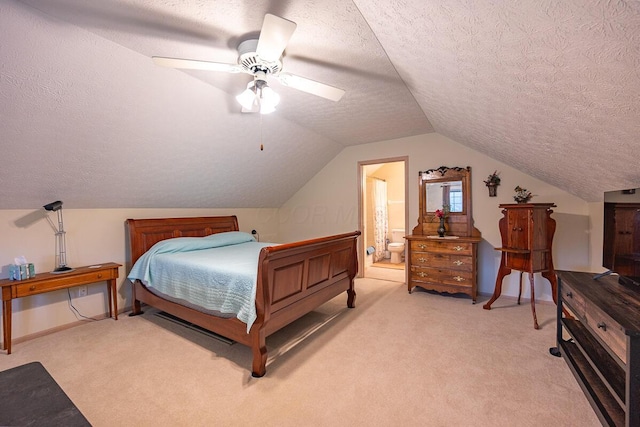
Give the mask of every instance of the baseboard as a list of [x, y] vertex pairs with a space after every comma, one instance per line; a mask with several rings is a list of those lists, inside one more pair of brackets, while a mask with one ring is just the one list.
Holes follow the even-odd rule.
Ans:
[[[88, 323], [86, 321], [93, 321], [108, 320], [108, 313], [106, 312], [101, 315], [97, 315], [92, 317], [89, 317], [88, 320], [79, 320], [62, 325], [40, 331], [30, 334], [19, 337], [12, 338], [12, 345], [18, 344], [65, 330]], [[127, 309], [117, 311], [119, 316], [123, 313], [131, 310], [131, 306]], [[3, 347], [5, 347], [3, 342]]]

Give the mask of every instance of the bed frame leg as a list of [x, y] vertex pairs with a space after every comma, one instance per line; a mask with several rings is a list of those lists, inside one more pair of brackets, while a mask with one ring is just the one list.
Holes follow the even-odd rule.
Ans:
[[355, 306], [356, 293], [353, 287], [351, 287], [351, 288], [347, 290], [348, 297], [347, 304], [348, 308], [354, 308]]
[[264, 331], [259, 330], [253, 334], [252, 341], [252, 352], [253, 356], [252, 369], [252, 376], [256, 378], [263, 377], [266, 373], [267, 350], [266, 345], [266, 337]]
[[140, 301], [136, 299], [136, 293], [137, 279], [136, 282], [132, 283], [132, 297], [133, 301], [132, 306], [132, 312], [128, 315], [130, 316], [134, 316], [143, 314], [143, 312], [141, 309], [141, 305]]
[[129, 314], [130, 317], [134, 316], [141, 315], [144, 313], [141, 309], [141, 305], [140, 301], [136, 300], [134, 300], [132, 306], [132, 312], [130, 313]]

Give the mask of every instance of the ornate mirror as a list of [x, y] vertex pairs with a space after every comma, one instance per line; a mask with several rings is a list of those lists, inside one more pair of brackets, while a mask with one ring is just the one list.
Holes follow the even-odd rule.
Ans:
[[426, 211], [432, 213], [438, 210], [446, 210], [451, 213], [460, 213], [464, 212], [465, 204], [462, 196], [464, 193], [461, 180], [453, 181], [444, 180], [446, 181], [433, 181], [425, 183]]
[[436, 217], [437, 210], [446, 212], [446, 218], [448, 234], [456, 236], [472, 236], [479, 232], [474, 228], [473, 223], [471, 204], [471, 167], [442, 167], [419, 172], [419, 212], [418, 225], [413, 229], [413, 234], [435, 234], [439, 221]]

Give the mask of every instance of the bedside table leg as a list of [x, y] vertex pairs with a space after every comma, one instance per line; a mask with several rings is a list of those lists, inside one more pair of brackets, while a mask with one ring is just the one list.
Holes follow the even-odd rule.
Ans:
[[11, 300], [4, 300], [2, 305], [3, 311], [3, 347], [7, 350], [7, 354], [11, 354], [11, 329], [12, 307]]
[[118, 320], [117, 302], [116, 280], [112, 279], [108, 281], [107, 287], [108, 289], [109, 311], [109, 317], [114, 317], [115, 320]]

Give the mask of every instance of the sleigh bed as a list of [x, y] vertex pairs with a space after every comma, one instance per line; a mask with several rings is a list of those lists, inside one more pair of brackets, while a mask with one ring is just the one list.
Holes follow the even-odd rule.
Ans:
[[[137, 279], [133, 281], [133, 315], [142, 313], [141, 302], [189, 322], [250, 347], [252, 351], [252, 376], [261, 378], [266, 372], [267, 351], [266, 337], [342, 293], [347, 292], [347, 307], [353, 308], [355, 304], [354, 278], [357, 272], [357, 252], [356, 241], [361, 232], [355, 232], [278, 245], [262, 247], [259, 251], [255, 287], [255, 319], [248, 330], [248, 324], [235, 317], [221, 317], [189, 304], [174, 300], [159, 292], [155, 292]], [[218, 238], [214, 234], [239, 231], [236, 216], [218, 216], [212, 217], [141, 219], [127, 219], [131, 262], [129, 268], [158, 242], [179, 237], [205, 237]]]

